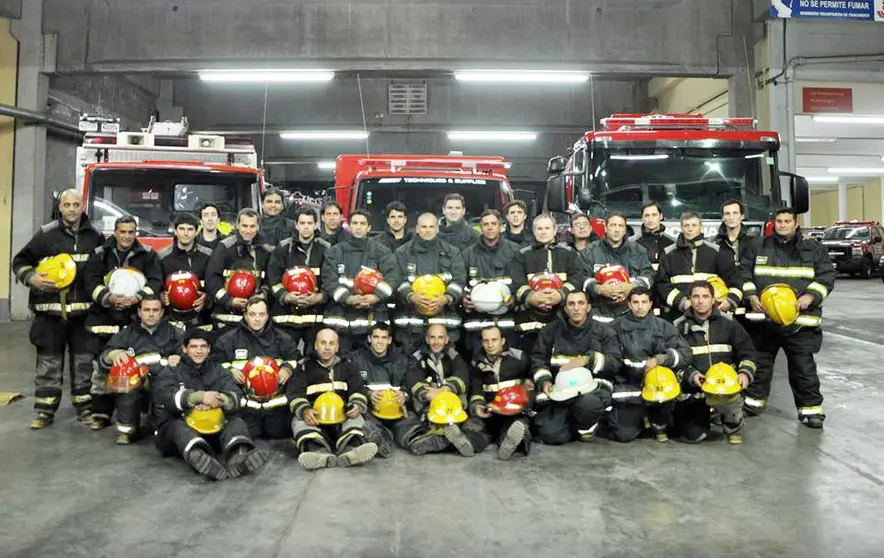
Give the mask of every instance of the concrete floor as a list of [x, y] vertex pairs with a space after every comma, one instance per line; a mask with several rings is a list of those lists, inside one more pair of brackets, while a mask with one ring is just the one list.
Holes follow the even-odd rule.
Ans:
[[[782, 366], [778, 366], [772, 408], [765, 416], [749, 420], [741, 448], [721, 442], [692, 446], [643, 440], [625, 446], [603, 441], [558, 448], [538, 446], [529, 458], [505, 463], [494, 460], [492, 450], [470, 460], [451, 455], [416, 458], [397, 452], [391, 460], [378, 460], [362, 468], [306, 473], [294, 462], [288, 444], [279, 444], [272, 460], [259, 476], [220, 483], [204, 482], [177, 459], [161, 459], [149, 440], [130, 447], [115, 447], [111, 428], [97, 435], [77, 425], [67, 399], [55, 425], [41, 433], [27, 430], [31, 398], [0, 408], [0, 502], [0, 556], [288, 556], [329, 558], [339, 556], [641, 556], [740, 557], [881, 556], [884, 533], [878, 522], [884, 514], [884, 370], [884, 284], [878, 279], [867, 281], [843, 279], [827, 305], [828, 333], [818, 360], [829, 418], [822, 433], [798, 425]], [[32, 395], [33, 360], [25, 323], [0, 326], [0, 390], [19, 390]]]

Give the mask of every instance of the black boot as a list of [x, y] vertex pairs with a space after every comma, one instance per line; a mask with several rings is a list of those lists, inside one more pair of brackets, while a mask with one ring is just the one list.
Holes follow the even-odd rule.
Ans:
[[263, 466], [270, 457], [267, 453], [252, 446], [240, 445], [235, 451], [233, 455], [227, 460], [227, 470], [231, 478], [235, 478], [255, 472]]
[[224, 480], [229, 478], [226, 468], [211, 454], [201, 447], [195, 446], [184, 455], [184, 459], [195, 471], [208, 478], [214, 480]]

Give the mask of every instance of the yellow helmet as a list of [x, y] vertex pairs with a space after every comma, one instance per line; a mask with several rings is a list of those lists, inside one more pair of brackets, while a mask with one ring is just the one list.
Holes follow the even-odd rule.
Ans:
[[726, 284], [723, 279], [716, 275], [712, 275], [706, 280], [712, 285], [714, 293], [713, 296], [717, 302], [722, 302], [726, 299], [729, 292], [728, 288]]
[[795, 292], [789, 285], [779, 283], [770, 285], [763, 290], [760, 297], [761, 303], [768, 317], [775, 323], [786, 326], [792, 325], [797, 319], [799, 312], [797, 298]]
[[[438, 297], [444, 295], [446, 290], [445, 282], [437, 275], [427, 275], [418, 276], [412, 283], [412, 289], [418, 294], [423, 296]], [[422, 315], [431, 316], [434, 314], [418, 310]]]
[[449, 391], [445, 390], [439, 393], [431, 400], [428, 415], [428, 420], [433, 423], [443, 425], [458, 424], [466, 421], [467, 415], [463, 408], [463, 405], [459, 396]]
[[346, 419], [344, 409], [344, 401], [337, 393], [333, 391], [323, 393], [317, 397], [312, 408], [318, 413], [317, 423], [327, 425], [342, 424]]
[[37, 265], [36, 272], [40, 274], [44, 274], [48, 280], [52, 281], [57, 289], [62, 289], [67, 287], [72, 284], [76, 276], [77, 266], [72, 257], [66, 253], [61, 253], [52, 257], [46, 258]]
[[220, 221], [217, 226], [217, 230], [221, 233], [225, 235], [230, 235], [234, 230], [234, 225], [228, 222], [224, 221]]
[[403, 418], [404, 415], [402, 406], [399, 402], [398, 397], [398, 391], [391, 389], [386, 389], [379, 392], [380, 398], [378, 402], [372, 406], [372, 414], [379, 419], [392, 420]]
[[705, 375], [705, 380], [702, 386], [702, 390], [707, 394], [712, 395], [730, 395], [739, 393], [741, 389], [737, 371], [730, 365], [726, 363], [721, 362], [712, 365], [707, 371]]
[[672, 400], [679, 396], [681, 392], [681, 388], [674, 372], [669, 368], [661, 366], [655, 366], [646, 373], [642, 390], [642, 396], [643, 400], [653, 403], [664, 403]]
[[216, 434], [222, 430], [226, 422], [225, 416], [221, 408], [203, 409], [194, 408], [187, 413], [186, 418], [186, 424], [201, 434]]

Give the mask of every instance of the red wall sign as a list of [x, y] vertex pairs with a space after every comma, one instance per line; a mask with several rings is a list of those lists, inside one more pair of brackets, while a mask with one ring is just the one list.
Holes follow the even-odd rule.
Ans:
[[833, 88], [811, 87], [803, 87], [803, 113], [853, 113], [853, 102], [852, 89], [848, 88]]

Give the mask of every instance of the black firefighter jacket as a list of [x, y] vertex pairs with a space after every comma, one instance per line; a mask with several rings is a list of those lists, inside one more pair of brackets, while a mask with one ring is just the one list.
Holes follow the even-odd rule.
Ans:
[[370, 347], [364, 347], [350, 353], [349, 359], [361, 378], [365, 388], [364, 392], [368, 397], [372, 391], [393, 388], [405, 389], [406, 377], [406, 371], [408, 364], [407, 358], [400, 352], [396, 350], [391, 346], [384, 355], [378, 355], [373, 352]]
[[77, 272], [74, 282], [68, 287], [60, 291], [45, 292], [30, 288], [29, 293], [29, 307], [33, 312], [65, 317], [69, 317], [86, 314], [92, 305], [90, 291], [84, 286], [84, 268], [90, 254], [105, 242], [103, 235], [93, 228], [87, 216], [82, 214], [78, 227], [75, 231], [65, 226], [62, 219], [43, 225], [35, 235], [15, 256], [12, 261], [12, 271], [18, 281], [26, 287], [31, 288], [28, 281], [38, 264], [47, 258], [63, 253], [70, 254], [77, 265]]
[[739, 372], [746, 373], [752, 381], [756, 370], [755, 357], [755, 349], [751, 339], [743, 327], [731, 316], [714, 310], [707, 320], [701, 320], [690, 308], [674, 324], [679, 333], [687, 340], [692, 352], [692, 369], [684, 378], [684, 384], [695, 390], [693, 379], [696, 373], [705, 373], [712, 364], [723, 362], [732, 365]]
[[[262, 294], [269, 300], [270, 290], [266, 285], [265, 272], [273, 250], [272, 246], [254, 242], [244, 243], [238, 232], [225, 238], [217, 245], [208, 263], [206, 274], [206, 287], [208, 296], [212, 297], [214, 306], [213, 317], [220, 322], [231, 323], [238, 323], [242, 318], [242, 313], [235, 310], [232, 305], [233, 299], [226, 289], [226, 281], [234, 271], [243, 270], [253, 272], [258, 280], [258, 287], [255, 294]], [[257, 241], [261, 236], [255, 236]]]
[[649, 260], [647, 250], [643, 247], [625, 238], [618, 247], [612, 246], [606, 237], [591, 244], [586, 256], [587, 268], [587, 279], [583, 289], [589, 294], [592, 307], [592, 318], [604, 322], [609, 322], [628, 311], [625, 301], [615, 303], [600, 295], [600, 285], [595, 279], [595, 274], [601, 269], [609, 265], [621, 265], [628, 271], [630, 283], [652, 289], [654, 281], [654, 272]]
[[623, 365], [616, 378], [618, 382], [638, 386], [643, 385], [645, 370], [645, 361], [651, 358], [656, 358], [658, 364], [676, 371], [689, 366], [692, 360], [691, 348], [672, 323], [651, 314], [643, 318], [637, 318], [630, 313], [619, 318], [612, 323], [612, 327], [616, 333], [623, 357]]
[[314, 306], [297, 309], [283, 301], [288, 293], [282, 282], [283, 273], [294, 267], [303, 266], [310, 268], [316, 277], [320, 294], [325, 280], [322, 268], [325, 257], [331, 246], [328, 242], [318, 237], [307, 243], [302, 243], [296, 235], [283, 240], [273, 252], [266, 270], [267, 284], [271, 286], [274, 299], [271, 309], [274, 323], [282, 326], [303, 328], [314, 326], [322, 321], [326, 297]]
[[543, 313], [528, 306], [527, 301], [531, 293], [529, 282], [535, 275], [548, 272], [557, 275], [564, 283], [559, 292], [563, 303], [569, 293], [581, 288], [586, 276], [583, 262], [579, 254], [566, 244], [552, 243], [547, 245], [535, 244], [520, 249], [510, 268], [510, 273], [513, 281], [511, 289], [517, 301], [523, 307], [517, 318], [517, 329], [524, 332], [536, 332], [555, 319], [556, 312]]
[[408, 387], [408, 392], [412, 398], [414, 409], [418, 414], [422, 413], [429, 402], [426, 395], [429, 388], [438, 388], [445, 387], [462, 398], [466, 398], [469, 379], [469, 367], [467, 363], [455, 349], [449, 345], [442, 353], [433, 354], [425, 343], [421, 348], [414, 352], [409, 359], [406, 375], [406, 383]]
[[326, 366], [315, 357], [310, 357], [302, 360], [298, 371], [287, 384], [286, 391], [291, 412], [297, 418], [302, 418], [304, 412], [311, 408], [317, 397], [323, 393], [334, 391], [344, 400], [347, 407], [357, 406], [364, 416], [368, 411], [368, 400], [364, 392], [364, 387], [361, 376], [354, 365], [349, 361], [344, 361], [336, 356], [330, 365]]
[[539, 390], [545, 382], [553, 382], [559, 367], [575, 357], [585, 356], [589, 358], [587, 366], [595, 378], [601, 378], [612, 382], [622, 365], [621, 349], [615, 331], [605, 324], [589, 319], [579, 326], [573, 325], [561, 311], [555, 320], [542, 329], [531, 353], [531, 366], [534, 382]]
[[283, 215], [267, 216], [266, 215], [261, 217], [259, 233], [264, 243], [273, 246], [277, 246], [285, 239], [291, 236], [296, 224], [293, 220], [285, 218]]
[[[399, 301], [398, 316], [395, 321], [397, 326], [414, 329], [423, 329], [428, 325], [440, 324], [451, 330], [459, 327], [461, 323], [460, 316], [453, 310], [463, 296], [466, 279], [466, 270], [460, 250], [437, 237], [429, 242], [417, 236], [413, 240], [402, 245], [395, 254], [402, 282], [397, 288], [397, 294]], [[432, 318], [422, 317], [407, 299], [413, 294], [412, 283], [417, 277], [426, 274], [440, 275], [446, 285], [446, 294], [452, 298], [452, 304], [444, 309], [441, 314]]]
[[123, 350], [138, 364], [147, 366], [151, 375], [155, 375], [166, 363], [167, 357], [180, 353], [184, 332], [170, 324], [165, 320], [160, 320], [153, 332], [147, 329], [138, 321], [122, 329], [109, 340], [100, 356], [99, 363], [104, 370], [109, 370], [113, 363], [109, 356], [112, 351]]
[[480, 236], [479, 232], [475, 230], [463, 219], [455, 223], [449, 224], [444, 217], [439, 222], [439, 238], [463, 251], [478, 241]]
[[649, 231], [643, 225], [641, 229], [641, 235], [635, 239], [635, 243], [645, 248], [654, 271], [658, 270], [660, 258], [666, 248], [675, 242], [665, 234], [666, 227], [661, 224], [659, 229], [655, 231]]
[[679, 235], [676, 243], [668, 247], [664, 251], [656, 277], [656, 287], [659, 298], [665, 306], [677, 311], [684, 300], [690, 297], [690, 285], [696, 281], [707, 280], [714, 274], [724, 281], [729, 289], [728, 298], [733, 309], [738, 308], [742, 302], [742, 296], [740, 276], [729, 252], [721, 249], [718, 245], [707, 241], [701, 235], [691, 241], [686, 240], [683, 235]]
[[[173, 243], [157, 253], [164, 281], [173, 273], [184, 271], [193, 273], [200, 279], [201, 289], [205, 293], [205, 281], [208, 264], [212, 254], [212, 250], [195, 242], [191, 250], [187, 251], [181, 249], [173, 239]], [[183, 325], [196, 325], [200, 314], [192, 310], [181, 312], [169, 306], [167, 310], [169, 319]], [[207, 317], [210, 313], [212, 297], [208, 295], [202, 313]]]
[[715, 238], [715, 242], [723, 249], [728, 251], [733, 259], [736, 266], [739, 267], [746, 252], [754, 237], [749, 235], [745, 226], [742, 226], [736, 240], [732, 242], [729, 240], [726, 227], [723, 222], [719, 228], [718, 234]]
[[470, 414], [475, 415], [474, 408], [478, 405], [484, 405], [492, 401], [497, 393], [502, 389], [522, 385], [531, 378], [530, 365], [528, 354], [518, 349], [508, 347], [495, 359], [490, 359], [484, 350], [471, 362], [470, 377], [470, 408], [474, 411]]
[[[467, 289], [472, 290], [479, 282], [494, 280], [507, 285], [513, 293], [513, 282], [509, 273], [511, 264], [519, 253], [519, 246], [501, 237], [495, 245], [489, 247], [482, 238], [462, 252], [463, 259], [467, 270], [468, 284]], [[469, 313], [464, 310], [463, 326], [466, 331], [475, 332], [493, 324], [505, 330], [511, 330], [514, 326], [512, 315], [498, 316], [491, 316], [474, 311]]]
[[169, 422], [182, 416], [194, 406], [187, 399], [196, 392], [215, 391], [222, 394], [224, 401], [223, 411], [228, 415], [235, 413], [238, 409], [243, 393], [230, 374], [218, 364], [207, 360], [201, 364], [196, 364], [189, 357], [183, 356], [178, 366], [172, 367], [167, 366], [162, 368], [152, 382], [152, 398], [154, 405], [154, 415], [157, 419], [156, 423], [158, 431]]

